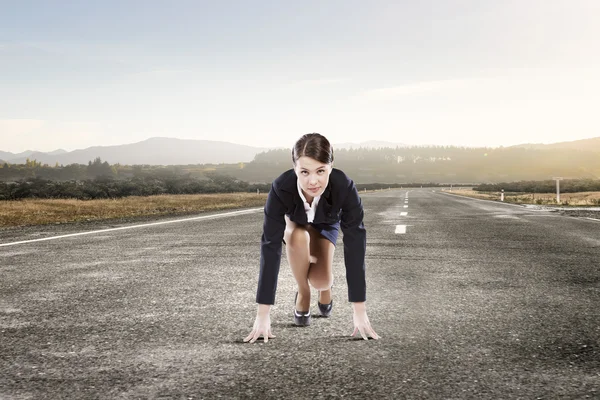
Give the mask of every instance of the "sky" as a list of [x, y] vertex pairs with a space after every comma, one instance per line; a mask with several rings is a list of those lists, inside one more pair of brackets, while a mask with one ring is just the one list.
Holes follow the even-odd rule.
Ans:
[[379, 140], [414, 145], [505, 146], [524, 143], [552, 143], [600, 136], [600, 122], [597, 110], [600, 103], [600, 2], [595, 0], [448, 0], [402, 1], [314, 0], [294, 1], [127, 1], [18, 1], [0, 0], [0, 150], [16, 153], [27, 150], [48, 151], [134, 143], [156, 136], [189, 139], [218, 140], [261, 147], [290, 147], [303, 133], [320, 132], [333, 143]]

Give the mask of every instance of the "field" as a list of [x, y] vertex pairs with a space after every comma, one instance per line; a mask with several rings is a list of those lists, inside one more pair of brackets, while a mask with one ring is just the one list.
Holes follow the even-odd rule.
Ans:
[[68, 199], [27, 199], [16, 201], [0, 201], [0, 228], [24, 226], [91, 221], [164, 215], [180, 215], [228, 209], [265, 206], [266, 194], [244, 193], [230, 193], [228, 194], [168, 195], [162, 195], [142, 197], [135, 196], [118, 199], [84, 200]]
[[[267, 194], [241, 193], [230, 193], [228, 194], [165, 195], [141, 197], [134, 196], [118, 199], [86, 200], [66, 199], [28, 199], [16, 201], [0, 201], [0, 228], [93, 221], [166, 215], [186, 215], [209, 211], [264, 206]], [[505, 193], [505, 202], [520, 204], [557, 205], [555, 194], [510, 193]], [[561, 206], [600, 206], [600, 192], [561, 193]], [[450, 192], [457, 195], [500, 201], [500, 192], [481, 192], [465, 189], [454, 189]]]
[[[600, 206], [600, 192], [560, 193], [560, 203], [556, 203], [556, 193], [519, 193], [505, 192], [504, 197], [504, 201], [509, 203], [520, 204], [554, 205], [567, 206]], [[500, 192], [481, 192], [468, 189], [453, 189], [451, 193], [464, 196], [490, 200], [495, 200], [500, 201], [501, 196]], [[445, 189], [446, 193], [451, 190]]]

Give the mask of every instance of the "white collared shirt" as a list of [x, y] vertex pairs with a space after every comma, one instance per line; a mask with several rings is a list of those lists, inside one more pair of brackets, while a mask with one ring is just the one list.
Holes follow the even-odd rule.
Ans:
[[313, 198], [312, 205], [309, 205], [303, 193], [300, 185], [298, 180], [297, 185], [298, 191], [300, 196], [303, 201], [305, 210], [307, 215], [307, 219], [309, 223], [312, 223], [314, 220], [315, 213], [318, 203], [320, 199], [321, 195], [317, 196]]

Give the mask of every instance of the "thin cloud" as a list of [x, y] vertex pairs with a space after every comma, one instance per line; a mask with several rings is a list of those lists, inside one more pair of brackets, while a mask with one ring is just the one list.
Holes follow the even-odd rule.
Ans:
[[483, 79], [472, 78], [474, 79], [466, 79], [444, 80], [417, 82], [393, 87], [372, 89], [363, 92], [356, 96], [356, 98], [366, 100], [391, 100], [396, 98], [418, 94], [453, 90], [460, 89], [467, 87], [472, 87], [477, 82], [481, 82]]
[[300, 87], [307, 87], [322, 86], [341, 83], [347, 81], [347, 79], [341, 78], [327, 79], [318, 79], [300, 80], [292, 82], [289, 86]]

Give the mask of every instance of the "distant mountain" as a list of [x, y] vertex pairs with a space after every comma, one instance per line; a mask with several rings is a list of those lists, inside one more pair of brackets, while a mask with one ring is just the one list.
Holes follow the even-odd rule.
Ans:
[[553, 149], [563, 149], [576, 150], [595, 151], [600, 152], [600, 136], [595, 138], [585, 139], [573, 141], [565, 142], [561, 142], [549, 144], [540, 144], [542, 143], [534, 144], [530, 143], [511, 146], [509, 148], [522, 148], [542, 150]]
[[[28, 150], [17, 154], [0, 151], [0, 159], [12, 164], [24, 164], [27, 158], [49, 165], [61, 164], [66, 165], [75, 163], [86, 164], [98, 157], [111, 164], [133, 165], [137, 164], [160, 165], [213, 164], [247, 162], [252, 161], [256, 154], [275, 148], [264, 148], [241, 145], [219, 141], [178, 139], [174, 138], [155, 137], [140, 142], [123, 145], [90, 147], [69, 152], [59, 149], [48, 153]], [[595, 138], [549, 144], [523, 144], [507, 147], [512, 148], [585, 150], [600, 152], [600, 137]], [[404, 148], [409, 146], [402, 143], [372, 140], [359, 143], [333, 143], [334, 150], [345, 149], [372, 148]]]
[[14, 159], [19, 158], [25, 158], [29, 156], [30, 154], [34, 153], [34, 151], [29, 150], [19, 153], [15, 153], [0, 151], [0, 158], [6, 160]]
[[57, 163], [64, 165], [76, 163], [81, 164], [86, 164], [98, 157], [110, 164], [119, 163], [125, 165], [145, 164], [152, 165], [212, 164], [246, 162], [252, 161], [255, 155], [267, 149], [217, 141], [199, 140], [188, 140], [172, 138], [157, 137], [131, 144], [111, 146], [98, 146], [67, 152], [54, 151], [57, 154], [35, 152], [23, 157], [9, 158], [7, 162], [15, 164], [24, 164], [27, 158], [34, 159], [43, 164], [53, 165]]
[[347, 149], [368, 148], [384, 148], [407, 147], [407, 145], [405, 144], [392, 142], [371, 140], [372, 141], [367, 141], [359, 143], [343, 143], [333, 144], [334, 150], [339, 149]]
[[51, 152], [46, 153], [46, 154], [53, 155], [58, 155], [67, 153], [67, 151], [63, 149], [58, 149]]

